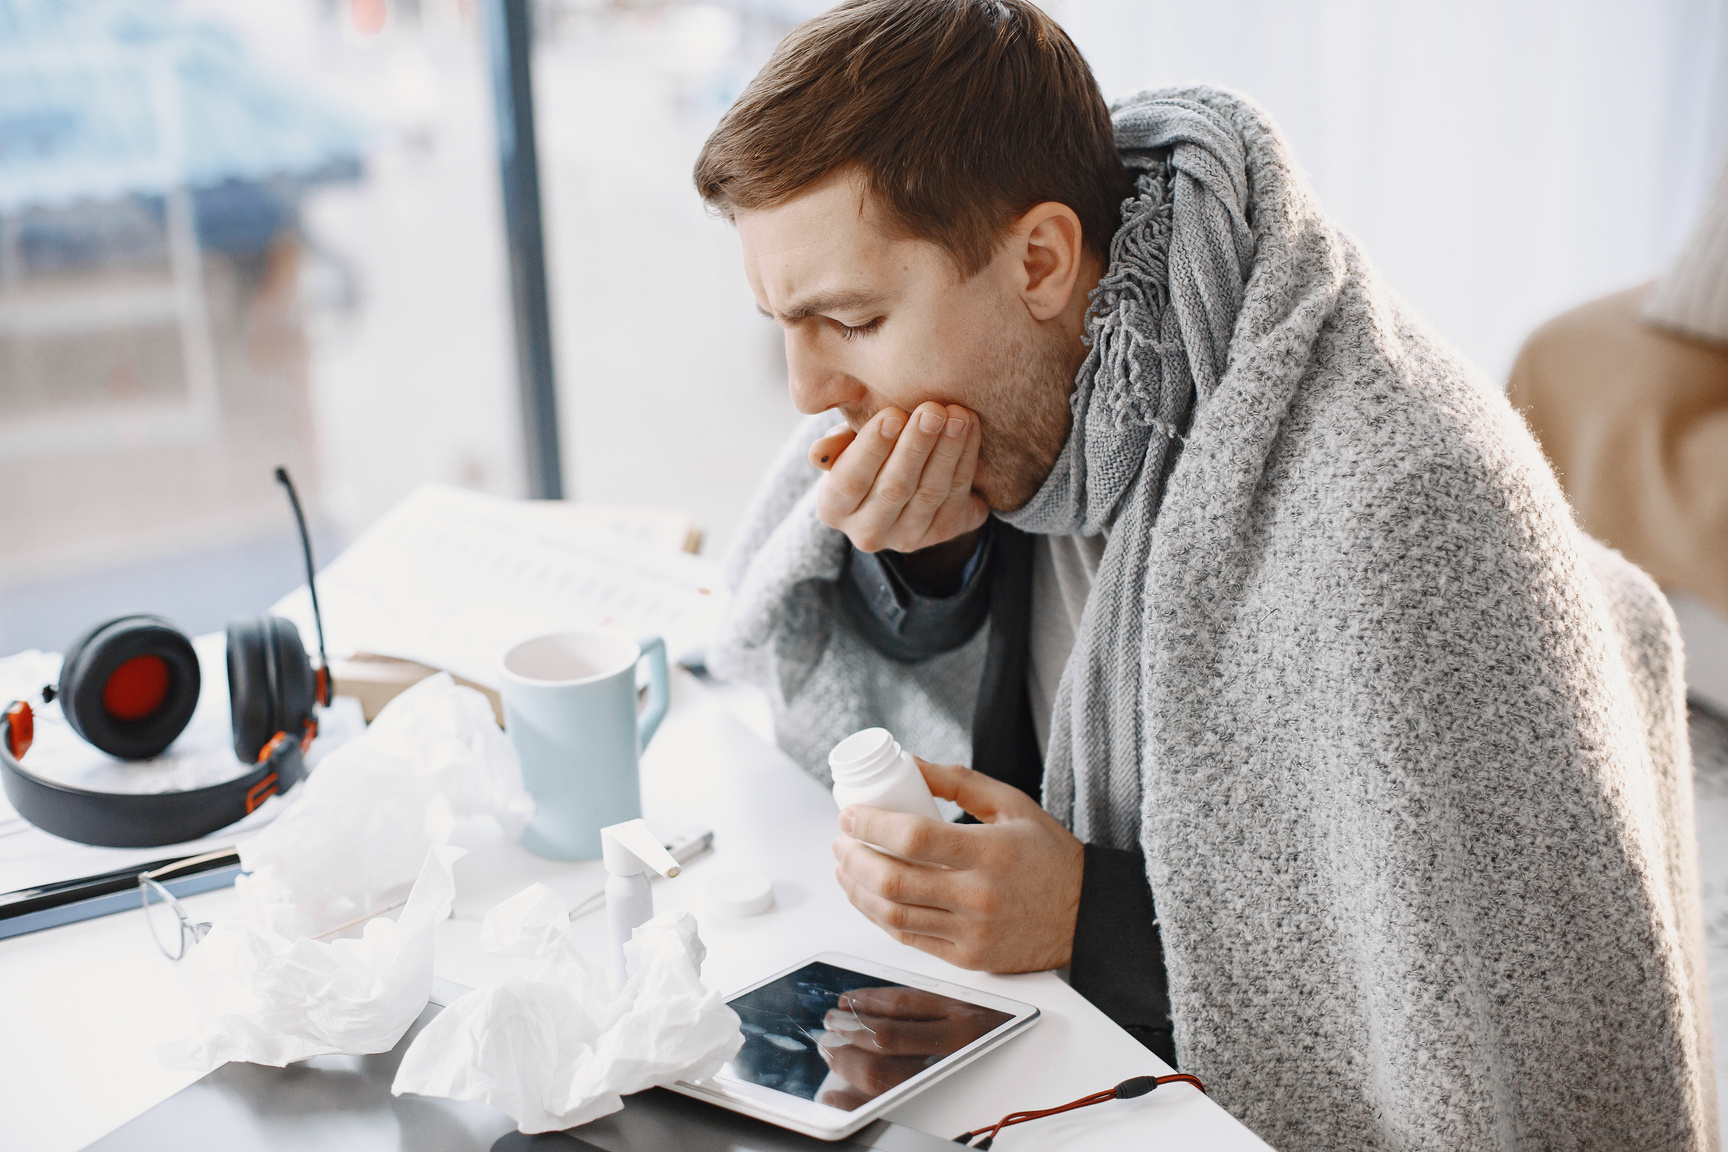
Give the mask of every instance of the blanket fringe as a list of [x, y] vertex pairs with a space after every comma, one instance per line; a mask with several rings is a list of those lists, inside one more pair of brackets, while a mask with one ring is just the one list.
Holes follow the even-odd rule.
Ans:
[[1121, 205], [1122, 224], [1111, 241], [1109, 270], [1093, 291], [1088, 311], [1086, 342], [1097, 349], [1095, 383], [1118, 431], [1145, 426], [1172, 440], [1180, 434], [1178, 423], [1169, 417], [1182, 411], [1183, 401], [1192, 391], [1185, 350], [1169, 313], [1168, 260], [1174, 225], [1170, 167], [1164, 155], [1155, 155], [1136, 181], [1137, 195]]

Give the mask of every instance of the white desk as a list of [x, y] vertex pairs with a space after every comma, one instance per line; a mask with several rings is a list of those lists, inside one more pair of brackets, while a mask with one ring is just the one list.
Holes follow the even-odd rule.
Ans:
[[[675, 679], [673, 707], [643, 761], [645, 816], [660, 831], [698, 823], [716, 830], [716, 850], [692, 862], [680, 878], [655, 884], [657, 908], [688, 908], [698, 915], [709, 954], [703, 977], [729, 991], [825, 949], [848, 952], [1037, 1004], [1044, 1014], [1036, 1027], [889, 1114], [891, 1119], [945, 1138], [993, 1122], [1008, 1111], [1059, 1104], [1138, 1074], [1168, 1072], [1164, 1065], [1053, 974], [994, 976], [964, 971], [893, 941], [853, 910], [833, 879], [834, 804], [829, 794], [775, 749], [747, 730], [712, 691], [682, 673]], [[160, 1067], [154, 1049], [180, 1032], [192, 1004], [178, 966], [158, 953], [137, 911], [0, 941], [0, 1148], [49, 1152], [82, 1148], [197, 1078]], [[1138, 1100], [1115, 1102], [1005, 1130], [995, 1147], [1002, 1150], [1154, 1148], [1265, 1149], [1266, 1145], [1193, 1088], [1172, 1084]], [[538, 879], [573, 901], [600, 888], [604, 878], [598, 863], [564, 864], [544, 861], [475, 826], [457, 839], [472, 853], [457, 865], [458, 899], [438, 938], [438, 976], [471, 985], [507, 972], [510, 961], [480, 953], [475, 942], [487, 909]], [[721, 862], [755, 864], [774, 877], [778, 907], [764, 916], [731, 923], [701, 917], [704, 876]], [[219, 919], [233, 898], [228, 889], [188, 900], [193, 915]], [[597, 960], [602, 956], [604, 913], [579, 920]]]

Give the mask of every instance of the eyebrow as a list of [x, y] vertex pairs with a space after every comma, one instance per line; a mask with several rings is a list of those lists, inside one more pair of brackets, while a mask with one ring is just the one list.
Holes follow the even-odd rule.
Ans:
[[841, 310], [879, 306], [884, 298], [878, 293], [861, 290], [852, 290], [819, 294], [794, 303], [778, 316], [758, 306], [758, 312], [770, 318], [776, 318], [783, 324], [795, 324], [814, 315]]

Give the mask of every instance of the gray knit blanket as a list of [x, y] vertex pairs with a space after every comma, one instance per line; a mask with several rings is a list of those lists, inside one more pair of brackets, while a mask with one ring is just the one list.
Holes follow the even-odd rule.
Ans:
[[[1538, 448], [1498, 390], [1412, 315], [1314, 201], [1280, 135], [1252, 104], [1213, 89], [1142, 93], [1113, 109], [1119, 150], [1140, 178], [1088, 317], [1092, 351], [1075, 384], [1073, 433], [1044, 488], [1009, 520], [1034, 533], [1111, 532], [1052, 719], [1044, 805], [1087, 841], [1142, 849], [1162, 928], [1180, 1061], [1230, 1111], [1279, 1149], [1715, 1149], [1716, 1117], [1681, 659], [1673, 616], [1646, 575], [1578, 531]], [[710, 660], [718, 672], [768, 687], [782, 745], [823, 780], [827, 747], [853, 729], [882, 723], [925, 758], [964, 763], [986, 637], [915, 666], [886, 660], [848, 628], [835, 597], [847, 543], [817, 520], [806, 447], [829, 423], [818, 417], [802, 426], [773, 468], [731, 559], [735, 606]]]

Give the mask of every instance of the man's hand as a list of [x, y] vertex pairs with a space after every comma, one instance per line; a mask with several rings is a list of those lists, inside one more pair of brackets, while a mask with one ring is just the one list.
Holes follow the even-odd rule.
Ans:
[[[898, 940], [966, 968], [1005, 973], [1061, 968], [1069, 963], [1079, 903], [1084, 857], [1082, 843], [1021, 790], [960, 766], [934, 765], [918, 760], [933, 794], [956, 802], [984, 824], [960, 825], [864, 806], [849, 807], [840, 813], [841, 836], [835, 840], [836, 876], [854, 906]], [[907, 859], [898, 861], [871, 848], [872, 843]]]
[[932, 1056], [945, 1056], [960, 1050], [1007, 1019], [1002, 1013], [913, 988], [860, 988], [844, 993], [826, 1015], [818, 1049], [832, 1071], [847, 1085], [826, 1090], [820, 1101], [850, 1111], [928, 1068]]
[[981, 424], [976, 414], [960, 406], [925, 402], [909, 415], [893, 406], [877, 412], [856, 435], [843, 427], [817, 441], [810, 450], [811, 462], [829, 472], [819, 483], [818, 514], [824, 523], [845, 533], [859, 551], [915, 552], [979, 530], [989, 515], [988, 505], [971, 487], [981, 441]]

